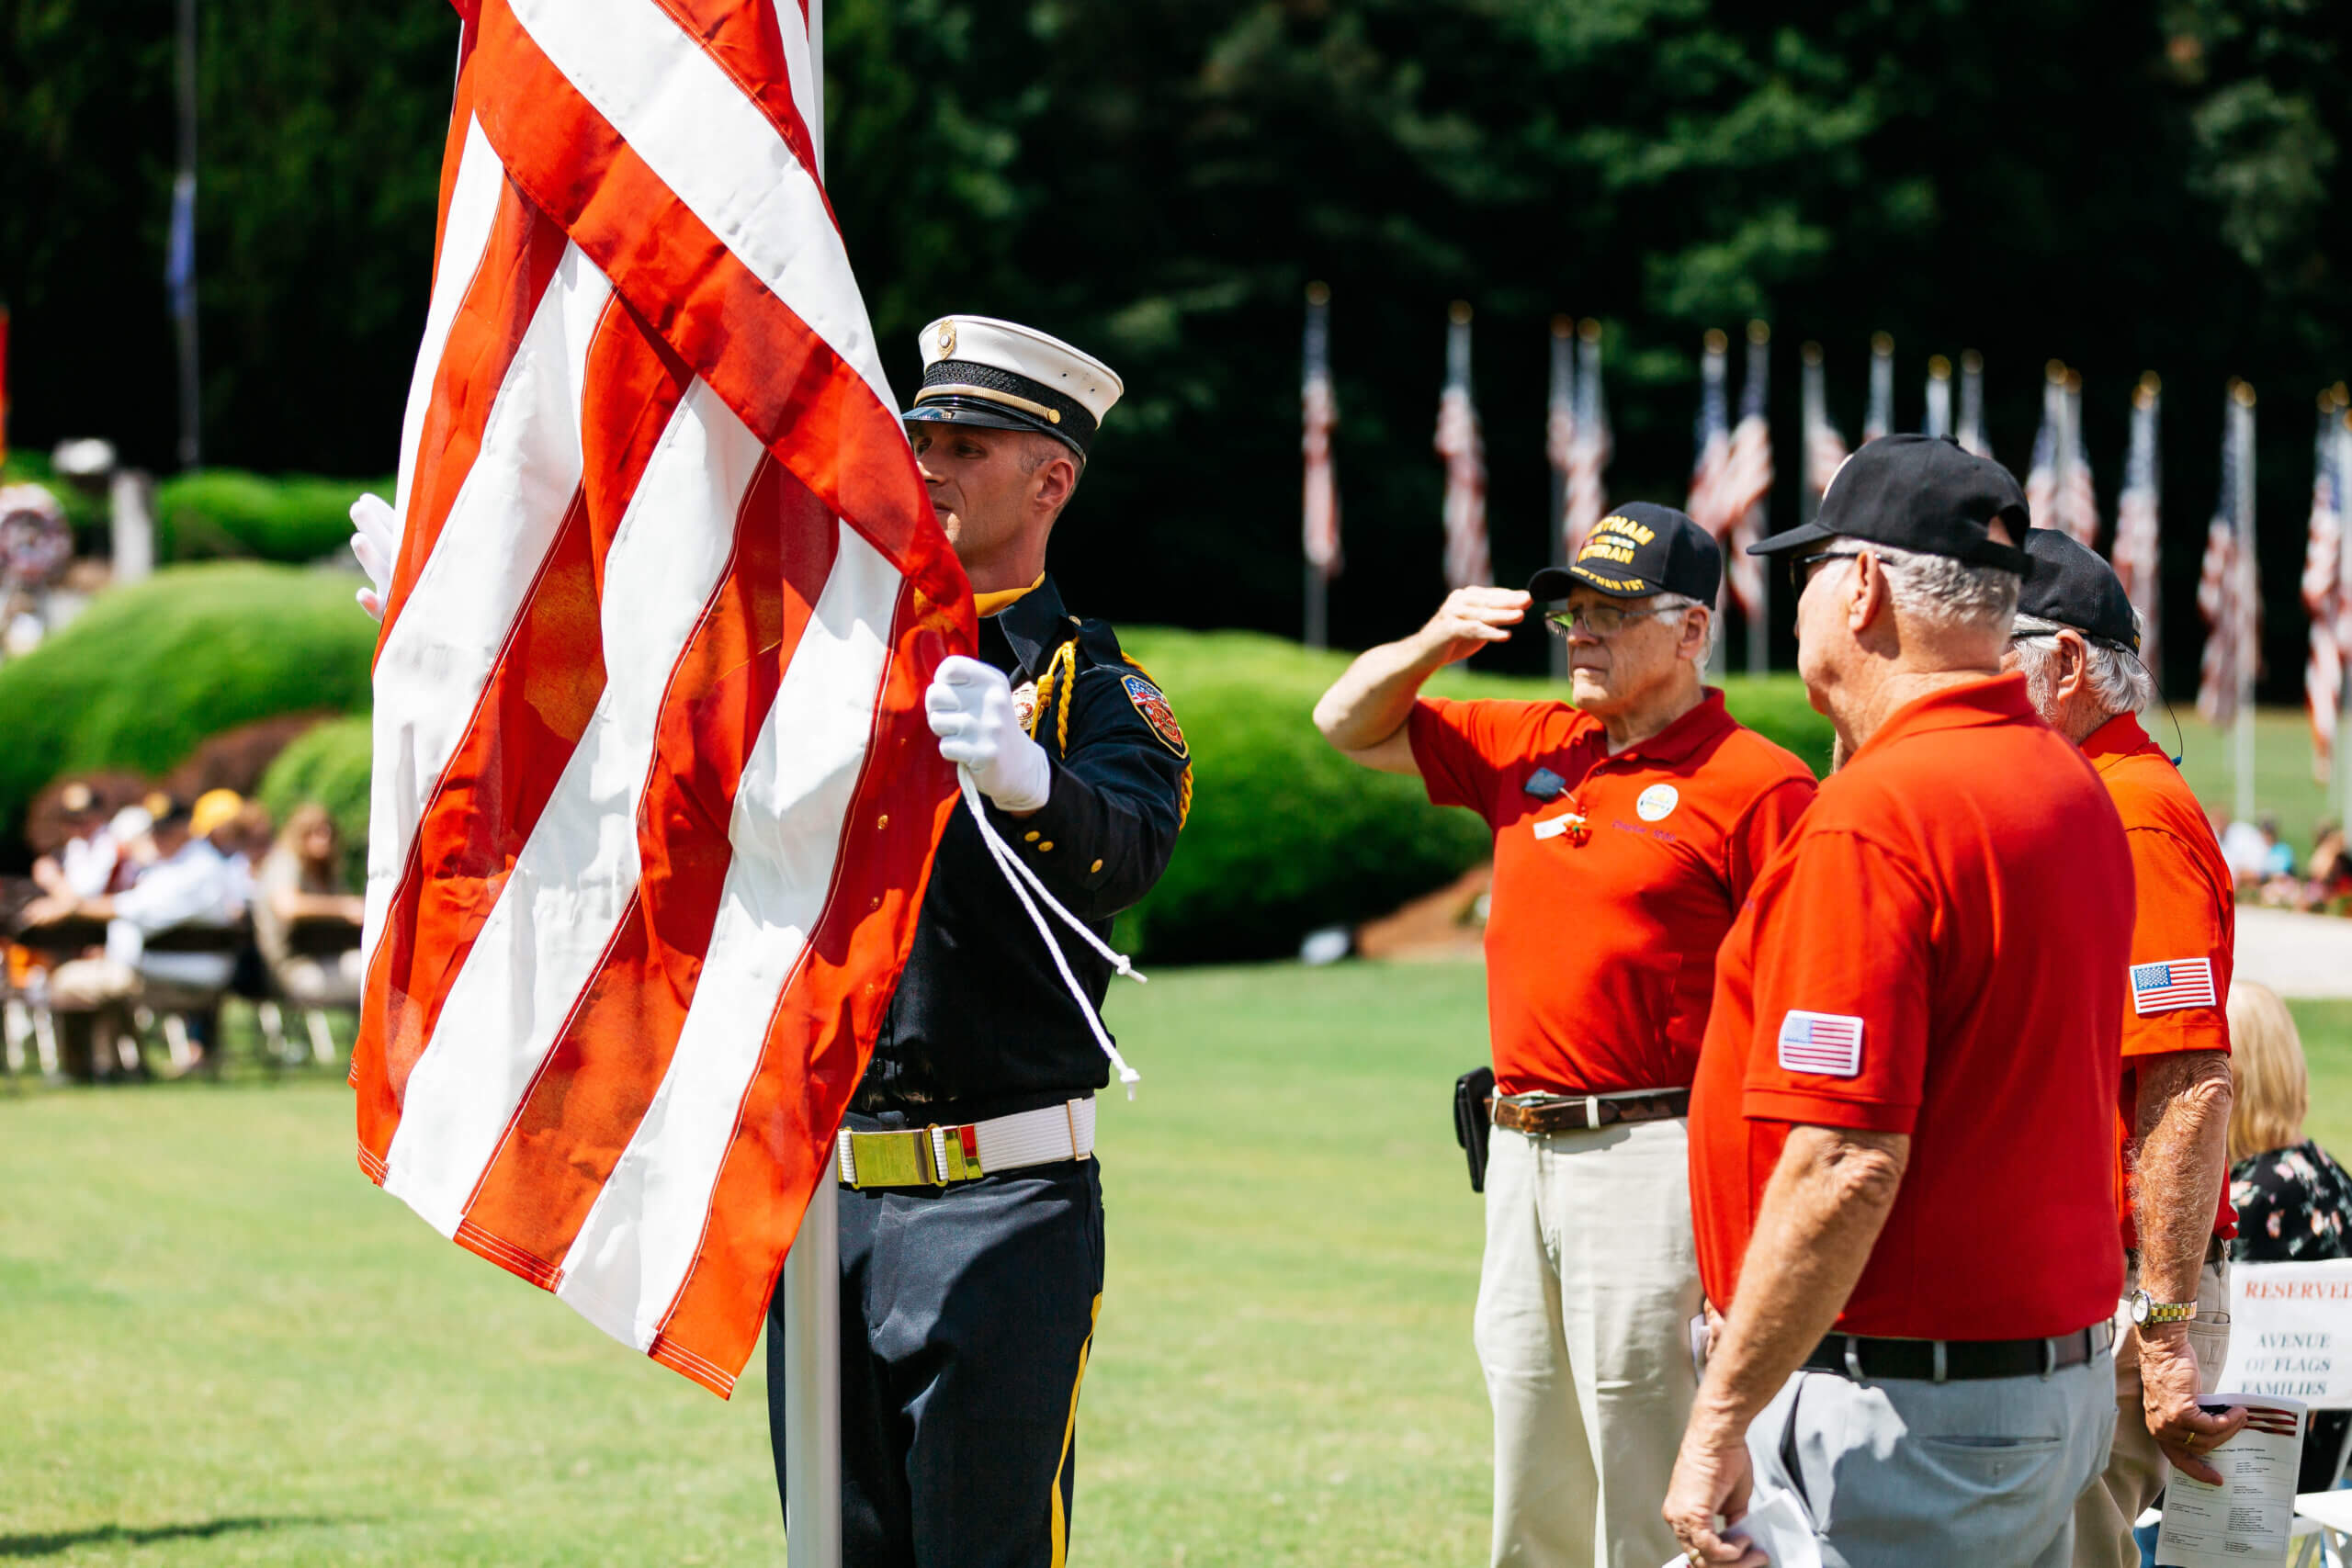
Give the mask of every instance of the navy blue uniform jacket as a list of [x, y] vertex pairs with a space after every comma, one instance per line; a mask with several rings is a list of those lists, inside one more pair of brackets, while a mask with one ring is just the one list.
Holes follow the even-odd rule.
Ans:
[[[908, 961], [852, 1110], [870, 1114], [899, 1109], [931, 1120], [975, 1121], [1080, 1096], [1106, 1086], [1109, 1064], [967, 811], [959, 804], [943, 834]], [[990, 823], [1065, 907], [1107, 940], [1114, 916], [1142, 899], [1164, 871], [1182, 823], [1190, 784], [1185, 740], [1163, 696], [1142, 671], [1126, 661], [1109, 626], [1068, 615], [1051, 578], [979, 626], [978, 657], [1007, 672], [1016, 690], [1034, 681], [1046, 684], [1033, 734], [1049, 753], [1053, 785], [1046, 807], [1019, 819], [989, 807]], [[1099, 1010], [1112, 976], [1111, 966], [1046, 912], [1074, 974]]]

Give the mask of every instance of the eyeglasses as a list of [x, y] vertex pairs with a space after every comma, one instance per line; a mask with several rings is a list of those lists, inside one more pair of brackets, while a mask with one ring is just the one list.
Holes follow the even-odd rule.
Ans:
[[1789, 565], [1790, 579], [1794, 593], [1801, 596], [1810, 583], [1815, 568], [1828, 561], [1858, 558], [1862, 552], [1849, 550], [1840, 551], [1831, 550], [1791, 558]]
[[1608, 638], [1618, 634], [1631, 622], [1643, 618], [1679, 614], [1690, 606], [1679, 605], [1631, 610], [1614, 604], [1598, 604], [1580, 607], [1571, 606], [1560, 611], [1547, 613], [1544, 619], [1564, 636], [1579, 631], [1599, 638]]

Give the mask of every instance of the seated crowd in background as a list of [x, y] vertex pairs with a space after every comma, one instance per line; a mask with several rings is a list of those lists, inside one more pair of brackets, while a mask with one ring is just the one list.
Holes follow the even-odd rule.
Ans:
[[[297, 808], [274, 844], [267, 809], [226, 789], [212, 789], [187, 805], [158, 793], [111, 814], [88, 784], [68, 784], [58, 798], [67, 837], [33, 867], [40, 896], [18, 914], [16, 926], [28, 943], [45, 931], [67, 944], [82, 925], [103, 927], [104, 942], [60, 956], [46, 972], [44, 994], [53, 1010], [94, 1017], [93, 1054], [107, 1061], [138, 1008], [207, 1012], [223, 992], [253, 984], [238, 974], [246, 920], [272, 991], [306, 1009], [356, 1005], [361, 969], [354, 934], [362, 918], [362, 901], [341, 891], [337, 872], [341, 847], [330, 816], [315, 802]], [[304, 924], [339, 926], [341, 933], [326, 942], [306, 942], [296, 934]]]
[[[2256, 983], [2239, 981], [2231, 986], [2228, 1000], [2234, 1094], [2227, 1133], [2231, 1202], [2238, 1214], [2233, 1260], [2255, 1263], [2335, 1259], [2352, 1257], [2352, 1179], [2318, 1144], [2302, 1134], [2309, 1099], [2306, 1061], [2294, 1019], [2278, 994]], [[2331, 1487], [2352, 1411], [2318, 1411], [2303, 1449], [2299, 1492]]]

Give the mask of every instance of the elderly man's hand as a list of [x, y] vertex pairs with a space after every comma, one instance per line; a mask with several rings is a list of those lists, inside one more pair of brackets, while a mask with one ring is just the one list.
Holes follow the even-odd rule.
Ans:
[[2203, 1456], [2244, 1428], [2248, 1415], [2243, 1406], [2217, 1415], [2203, 1411], [2198, 1403], [2201, 1373], [2184, 1325], [2177, 1325], [2140, 1333], [2140, 1361], [2146, 1427], [2169, 1461], [2186, 1474], [2212, 1484], [2222, 1483], [2222, 1473]]
[[1508, 641], [1513, 627], [1522, 623], [1532, 599], [1526, 592], [1492, 587], [1471, 587], [1453, 590], [1419, 635], [1424, 646], [1441, 653], [1443, 664], [1468, 658], [1487, 645]]
[[1747, 1513], [1753, 1477], [1744, 1432], [1695, 1409], [1684, 1437], [1662, 1511], [1694, 1568], [1763, 1568], [1770, 1559], [1752, 1544], [1724, 1540], [1716, 1530], [1716, 1517], [1734, 1523]]

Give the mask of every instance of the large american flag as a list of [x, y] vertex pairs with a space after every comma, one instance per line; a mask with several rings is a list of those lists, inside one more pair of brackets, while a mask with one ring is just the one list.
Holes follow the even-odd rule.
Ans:
[[1340, 505], [1331, 447], [1337, 412], [1329, 363], [1329, 294], [1310, 292], [1304, 342], [1302, 398], [1304, 472], [1303, 547], [1306, 562], [1327, 581], [1341, 570]]
[[2158, 458], [2159, 381], [2150, 373], [2136, 387], [2123, 484], [2118, 498], [2117, 529], [2110, 561], [2142, 622], [2141, 662], [2151, 671], [2161, 671], [2160, 513], [2160, 473]]
[[[1750, 322], [1738, 423], [1733, 428], [1721, 481], [1721, 506], [1732, 517], [1726, 546], [1727, 569], [1724, 581], [1745, 616], [1752, 620], [1765, 613], [1767, 587], [1763, 558], [1747, 554], [1747, 548], [1766, 534], [1766, 505], [1775, 477], [1768, 416], [1769, 335], [1763, 322]], [[1751, 655], [1758, 646], [1751, 637]]]
[[1574, 418], [1566, 481], [1566, 527], [1569, 559], [1605, 513], [1607, 502], [1603, 477], [1612, 453], [1612, 440], [1603, 391], [1601, 328], [1599, 321], [1586, 320], [1579, 328], [1578, 357], [1575, 383]]
[[969, 593], [921, 487], [811, 149], [817, 78], [802, 10], [768, 0], [464, 0], [461, 63], [445, 156], [434, 285], [401, 437], [397, 496], [403, 533], [377, 657], [366, 1005], [353, 1061], [360, 1165], [447, 1236], [564, 1300], [608, 1333], [723, 1395], [752, 1349], [770, 1290], [896, 982], [955, 782], [926, 728], [920, 698], [937, 660], [971, 644]]
[[1442, 509], [1445, 575], [1450, 589], [1493, 584], [1486, 520], [1486, 476], [1482, 435], [1470, 386], [1470, 317], [1468, 306], [1456, 303], [1449, 322], [1447, 378], [1443, 389], [1433, 446], [1446, 462]]
[[2342, 698], [2346, 646], [2342, 639], [2346, 612], [2344, 583], [2345, 476], [2338, 468], [2340, 417], [2331, 392], [2320, 394], [2312, 497], [2308, 525], [2306, 557], [2301, 589], [2309, 617], [2309, 638], [2305, 674], [2307, 709], [2312, 738], [2313, 778], [2324, 784], [2330, 776]]
[[2042, 413], [2024, 485], [2031, 526], [2062, 531], [2058, 481], [2061, 455], [2064, 391], [2064, 368], [2053, 360], [2046, 376]]

